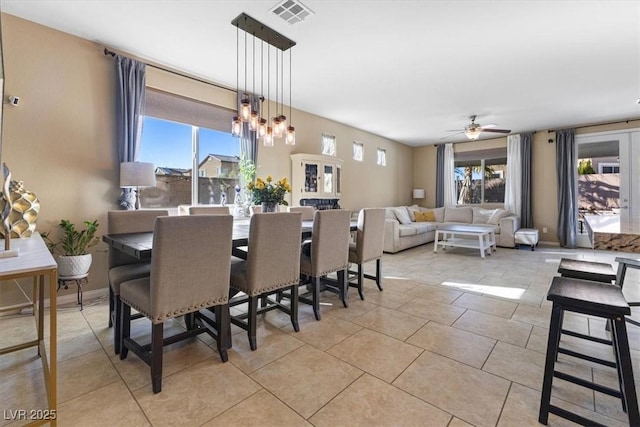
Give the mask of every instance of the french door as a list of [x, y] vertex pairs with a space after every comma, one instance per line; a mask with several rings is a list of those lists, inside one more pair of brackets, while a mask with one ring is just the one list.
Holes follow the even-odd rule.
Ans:
[[[579, 247], [592, 247], [583, 227], [581, 218], [584, 213], [618, 215], [622, 226], [640, 217], [640, 182], [631, 178], [640, 174], [640, 129], [631, 130], [602, 132], [590, 134], [576, 135], [576, 164], [581, 172], [588, 171], [581, 176], [577, 170], [576, 204], [579, 208], [578, 217], [578, 236], [577, 243]], [[590, 182], [589, 178], [590, 174], [594, 177]]]

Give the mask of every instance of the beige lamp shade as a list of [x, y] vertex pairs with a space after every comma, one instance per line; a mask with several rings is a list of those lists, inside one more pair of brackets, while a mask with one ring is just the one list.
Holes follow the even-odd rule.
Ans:
[[120, 164], [120, 188], [152, 187], [156, 185], [155, 168], [153, 163], [139, 162], [124, 162]]
[[413, 189], [413, 198], [416, 199], [421, 199], [425, 198], [425, 190], [423, 189]]

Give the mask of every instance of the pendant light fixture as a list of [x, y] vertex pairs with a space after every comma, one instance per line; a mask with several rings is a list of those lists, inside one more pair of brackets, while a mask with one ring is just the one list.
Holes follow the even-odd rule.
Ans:
[[[237, 79], [236, 90], [239, 91], [240, 44], [239, 37], [239, 30], [244, 30], [244, 89], [239, 107], [238, 115], [234, 117], [232, 129], [233, 136], [241, 136], [243, 123], [248, 122], [248, 129], [256, 133], [257, 138], [262, 139], [263, 145], [267, 147], [273, 146], [275, 138], [284, 138], [287, 145], [295, 145], [295, 129], [284, 114], [285, 107], [284, 102], [285, 89], [284, 70], [284, 52], [296, 45], [296, 43], [246, 14], [242, 13], [231, 22], [237, 29]], [[260, 66], [261, 91], [260, 102], [258, 110], [252, 108], [251, 96], [247, 90], [248, 77], [247, 72], [247, 33], [253, 36], [252, 45], [252, 86], [253, 96], [255, 96], [255, 75], [256, 71], [255, 54], [255, 38], [262, 40]], [[270, 117], [270, 106], [271, 66], [270, 59], [272, 47], [275, 51], [275, 100], [274, 104], [275, 110], [274, 116]], [[263, 95], [265, 74], [264, 69], [264, 45], [266, 41], [267, 47], [267, 114], [265, 119], [263, 107], [265, 99]], [[289, 103], [291, 103], [291, 50], [289, 60]], [[293, 108], [290, 104], [289, 118]]]
[[[291, 83], [292, 55], [291, 50], [289, 50], [289, 66], [290, 64], [289, 79], [290, 86], [289, 95], [289, 110], [290, 108], [289, 117], [292, 121], [292, 88]], [[292, 125], [288, 125], [286, 133], [286, 145], [295, 145], [295, 129]]]
[[259, 139], [263, 139], [267, 132], [267, 120], [263, 118], [263, 105], [265, 100], [264, 93], [264, 65], [263, 67], [264, 59], [264, 39], [261, 42], [261, 59], [260, 63], [261, 69], [261, 83], [260, 110], [258, 128], [257, 132], [257, 136]]
[[[268, 49], [267, 56], [267, 109], [268, 107], [267, 113], [267, 117], [270, 117], [270, 100], [269, 102], [270, 94], [270, 49]], [[263, 145], [266, 147], [273, 147], [274, 143], [273, 126], [267, 126], [265, 135], [263, 139]]]
[[[238, 114], [232, 118], [232, 127], [231, 132], [233, 137], [242, 137], [242, 123]], [[236, 54], [236, 94], [239, 90], [239, 32], [237, 28], [236, 35], [237, 41], [236, 45], [237, 49]]]
[[280, 85], [281, 89], [281, 98], [280, 96], [281, 104], [281, 110], [280, 114], [278, 118], [279, 119], [280, 133], [281, 135], [285, 135], [287, 130], [287, 119], [284, 113], [284, 53], [282, 50], [280, 53], [281, 59], [280, 64], [281, 62], [281, 81]]

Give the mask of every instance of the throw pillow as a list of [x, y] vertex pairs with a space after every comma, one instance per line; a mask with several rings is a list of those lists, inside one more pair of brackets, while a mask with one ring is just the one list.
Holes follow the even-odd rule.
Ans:
[[428, 208], [424, 208], [420, 207], [419, 210], [422, 212], [433, 212], [435, 216], [436, 220], [434, 221], [439, 222], [443, 222], [444, 220], [444, 214], [445, 208], [443, 207], [430, 209]]
[[411, 221], [416, 221], [415, 212], [418, 211], [419, 211], [419, 209], [418, 205], [414, 205], [407, 207], [407, 208]]
[[401, 224], [406, 225], [411, 224], [411, 220], [407, 209], [405, 206], [400, 206], [402, 207], [397, 207], [393, 208], [393, 210], [395, 214], [397, 219]]
[[486, 224], [492, 215], [495, 211], [495, 209], [486, 209], [478, 207], [473, 207], [473, 224]]
[[501, 219], [508, 216], [513, 215], [509, 211], [502, 209], [496, 209], [496, 210], [491, 216], [487, 222], [487, 224], [495, 225], [499, 225]]
[[436, 218], [434, 213], [430, 211], [427, 211], [423, 212], [415, 212], [416, 223], [417, 222], [436, 222]]

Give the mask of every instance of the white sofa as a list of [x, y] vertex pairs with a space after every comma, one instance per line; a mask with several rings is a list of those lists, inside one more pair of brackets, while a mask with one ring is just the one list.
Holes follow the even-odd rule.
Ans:
[[[503, 247], [515, 247], [515, 233], [519, 228], [519, 217], [503, 209], [497, 208], [489, 208], [474, 206], [467, 206], [448, 208], [437, 208], [431, 209], [419, 207], [415, 205], [409, 207], [405, 206], [385, 208], [384, 252], [392, 253], [434, 241], [435, 237], [435, 230], [440, 226], [447, 224], [462, 224], [492, 226], [495, 231], [497, 245]], [[435, 221], [416, 221], [415, 212], [432, 212]]]

